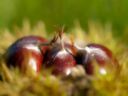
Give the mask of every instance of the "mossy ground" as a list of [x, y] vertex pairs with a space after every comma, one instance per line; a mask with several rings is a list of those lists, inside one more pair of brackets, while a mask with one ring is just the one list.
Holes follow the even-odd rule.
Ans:
[[103, 26], [97, 23], [91, 22], [89, 24], [89, 28], [88, 32], [86, 32], [77, 24], [72, 28], [68, 30], [69, 32], [65, 34], [73, 39], [74, 37], [74, 41], [81, 41], [85, 44], [87, 44], [91, 42], [101, 44], [107, 47], [112, 50], [112, 51], [118, 60], [120, 65], [120, 70], [121, 71], [116, 74], [113, 73], [113, 70], [109, 70], [108, 74], [104, 76], [100, 75], [96, 70], [96, 74], [92, 77], [84, 76], [81, 78], [69, 78], [63, 79], [59, 77], [55, 77], [49, 74], [45, 75], [45, 76], [42, 74], [47, 73], [42, 70], [42, 72], [37, 76], [29, 74], [29, 73], [25, 75], [21, 74], [18, 69], [15, 69], [11, 70], [6, 67], [4, 62], [2, 58], [2, 54], [4, 54], [9, 45], [10, 45], [16, 40], [21, 37], [28, 35], [37, 35], [45, 37], [50, 39], [51, 38], [53, 34], [49, 36], [46, 31], [45, 28], [44, 24], [41, 22], [39, 23], [34, 27], [32, 29], [28, 21], [24, 22], [22, 28], [15, 27], [13, 31], [14, 32], [11, 32], [7, 29], [1, 30], [0, 41], [0, 52], [1, 56], [0, 63], [1, 64], [0, 69], [1, 78], [0, 85], [0, 96], [87, 96], [127, 96], [128, 92], [127, 90], [128, 88], [128, 75], [127, 77], [128, 71], [128, 61], [127, 57], [128, 55], [128, 51], [127, 46], [123, 43], [122, 43], [120, 39], [115, 38], [112, 34], [112, 32], [111, 25], [107, 24]]

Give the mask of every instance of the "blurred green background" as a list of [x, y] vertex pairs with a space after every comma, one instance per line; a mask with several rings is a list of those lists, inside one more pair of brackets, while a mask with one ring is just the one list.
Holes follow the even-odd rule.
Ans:
[[24, 19], [28, 19], [32, 25], [36, 24], [38, 21], [43, 20], [47, 27], [47, 29], [53, 29], [53, 26], [56, 25], [65, 25], [68, 27], [74, 26], [73, 25], [74, 21], [77, 20], [78, 20], [83, 28], [87, 28], [88, 24], [88, 21], [91, 20], [100, 22], [103, 24], [107, 23], [105, 22], [110, 22], [113, 26], [114, 29], [119, 30], [118, 33], [120, 32], [127, 26], [128, 22], [128, 0], [0, 0], [0, 27], [3, 28], [5, 27], [12, 28], [13, 25], [16, 25], [21, 26]]

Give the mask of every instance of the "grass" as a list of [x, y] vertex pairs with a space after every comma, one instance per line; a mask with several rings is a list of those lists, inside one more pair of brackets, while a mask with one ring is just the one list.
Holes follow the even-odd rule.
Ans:
[[[0, 96], [52, 96], [103, 96], [127, 96], [128, 92], [127, 93], [128, 85], [128, 75], [127, 77], [128, 71], [128, 61], [127, 57], [128, 55], [127, 48], [127, 44], [126, 46], [124, 42], [123, 44], [121, 39], [119, 39], [115, 38], [112, 33], [112, 29], [110, 24], [106, 24], [105, 27], [98, 23], [90, 22], [88, 26], [89, 26], [88, 31], [89, 29], [89, 32], [85, 32], [80, 26], [77, 22], [74, 27], [69, 29], [67, 33], [65, 33], [67, 37], [68, 36], [74, 39], [75, 42], [81, 42], [86, 45], [87, 44], [91, 42], [98, 43], [108, 47], [110, 49], [111, 49], [114, 54], [118, 60], [121, 68], [120, 73], [119, 71], [117, 75], [111, 69], [107, 69], [108, 71], [107, 75], [102, 75], [98, 73], [98, 66], [96, 66], [95, 75], [91, 76], [89, 76], [85, 74], [83, 74], [81, 68], [77, 67], [78, 71], [73, 76], [64, 78], [52, 76], [49, 72], [42, 70], [42, 72], [37, 76], [30, 74], [24, 74], [20, 73], [18, 69], [14, 69], [12, 70], [7, 68], [6, 65], [1, 56], [0, 63], [0, 72], [1, 76], [0, 87]], [[31, 27], [29, 22], [25, 21], [23, 24], [22, 28], [16, 27], [14, 28], [13, 33], [11, 32], [7, 29], [1, 30], [0, 41], [0, 53], [1, 55], [5, 53], [6, 49], [16, 40], [21, 37], [28, 35], [37, 35], [50, 38], [53, 34], [51, 35], [47, 34], [44, 24], [40, 22], [32, 28]], [[78, 72], [77, 76], [75, 76], [76, 74]], [[46, 74], [45, 76], [42, 74]]]
[[79, 20], [83, 28], [87, 28], [88, 24], [88, 20], [100, 21], [101, 22], [104, 24], [107, 22], [111, 22], [116, 30], [118, 30], [117, 34], [121, 35], [121, 33], [120, 33], [128, 24], [128, 18], [127, 20], [128, 14], [128, 1], [126, 0], [78, 0], [80, 1], [76, 0], [53, 0], [49, 2], [48, 0], [10, 0], [1, 0], [0, 3], [0, 28], [7, 27], [8, 27], [12, 28], [14, 24], [18, 25], [20, 26], [24, 18], [25, 19], [26, 18], [30, 20], [33, 25], [37, 23], [37, 21], [41, 20], [45, 22], [47, 29], [53, 29], [54, 31], [53, 25], [61, 25], [65, 24], [69, 27], [71, 27], [73, 25], [73, 21], [75, 20]]

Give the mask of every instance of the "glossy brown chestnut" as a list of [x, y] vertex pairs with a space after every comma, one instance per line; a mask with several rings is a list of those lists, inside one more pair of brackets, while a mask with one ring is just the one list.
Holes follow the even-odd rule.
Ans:
[[25, 36], [27, 37], [23, 37], [19, 39], [14, 43], [10, 46], [5, 54], [5, 60], [7, 64], [8, 67], [20, 67], [18, 68], [22, 71], [25, 71], [28, 66], [36, 72], [39, 72], [40, 71], [44, 56], [45, 53], [47, 49], [47, 46], [40, 46], [40, 44], [48, 42], [47, 41], [47, 40], [41, 37], [37, 36]]
[[62, 48], [61, 44], [56, 44], [58, 43], [55, 44], [49, 48], [49, 49], [45, 57], [45, 67], [48, 68], [52, 68], [52, 73], [55, 75], [66, 75], [66, 76], [70, 74], [71, 70], [71, 68], [75, 66], [76, 64], [76, 62], [72, 55], [67, 51], [66, 50]]
[[75, 58], [78, 64], [80, 64], [84, 66], [86, 73], [90, 75], [93, 74], [94, 74], [94, 68], [95, 70], [94, 65], [95, 67], [94, 63], [94, 61], [97, 65], [98, 63], [100, 74], [106, 74], [107, 72], [106, 67], [108, 66], [115, 70], [118, 69], [119, 65], [118, 61], [117, 60], [111, 51], [112, 50], [110, 50], [106, 47], [102, 45], [93, 43], [92, 44], [88, 44], [85, 48], [77, 50], [77, 52], [75, 56]]

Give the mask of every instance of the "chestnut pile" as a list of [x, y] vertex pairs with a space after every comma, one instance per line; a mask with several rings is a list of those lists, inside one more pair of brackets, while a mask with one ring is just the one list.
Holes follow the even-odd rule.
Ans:
[[109, 49], [102, 45], [93, 43], [89, 44], [88, 44], [84, 47], [79, 46], [74, 43], [67, 43], [63, 38], [63, 32], [60, 32], [51, 40], [50, 41], [45, 38], [38, 36], [29, 36], [23, 37], [19, 39], [8, 48], [6, 53], [5, 54], [5, 59], [6, 63], [9, 68], [13, 68], [18, 67], [21, 72], [25, 72], [27, 69], [31, 69], [37, 74], [41, 72], [41, 70], [50, 69], [51, 69], [51, 73], [56, 76], [61, 75], [66, 75], [64, 76], [70, 75], [72, 68], [76, 67], [78, 65], [82, 66], [84, 69], [86, 74], [89, 75], [93, 75], [95, 71], [95, 65], [96, 63], [99, 68], [99, 72], [102, 74], [106, 74], [107, 71], [106, 66], [109, 66], [112, 70], [116, 70], [119, 66], [117, 59], [114, 57], [113, 53]]

